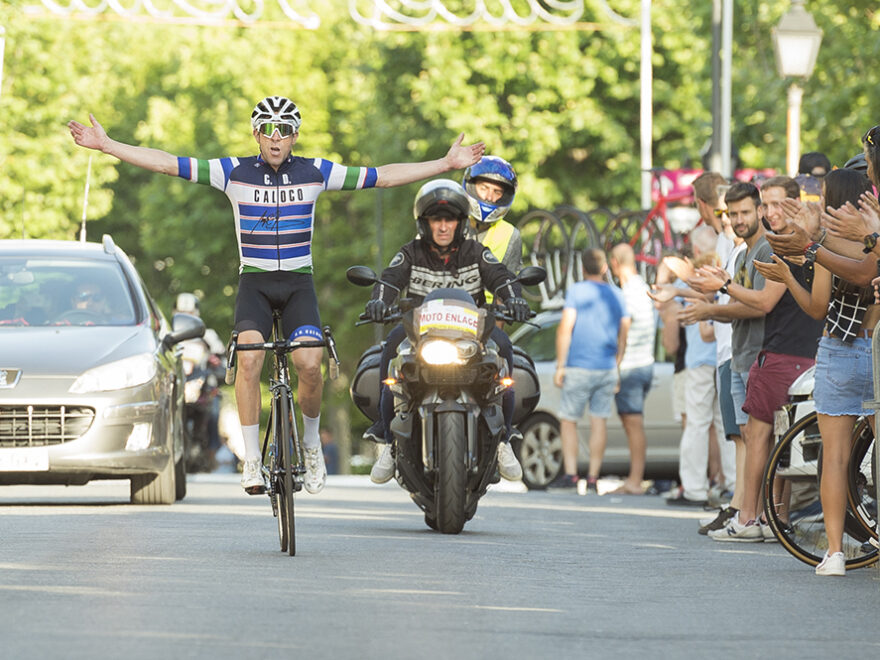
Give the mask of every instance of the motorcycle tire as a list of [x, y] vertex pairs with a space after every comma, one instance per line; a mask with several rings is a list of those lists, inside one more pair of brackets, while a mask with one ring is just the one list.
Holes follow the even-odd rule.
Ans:
[[467, 449], [467, 440], [465, 430], [465, 420], [462, 413], [454, 412], [441, 412], [436, 414], [437, 475], [435, 495], [435, 513], [438, 530], [445, 534], [458, 534], [466, 523], [467, 469], [465, 458]]

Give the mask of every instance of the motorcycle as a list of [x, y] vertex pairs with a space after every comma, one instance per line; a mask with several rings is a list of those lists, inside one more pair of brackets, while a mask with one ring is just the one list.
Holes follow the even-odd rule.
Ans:
[[[508, 365], [489, 336], [497, 320], [513, 321], [498, 304], [478, 309], [470, 295], [461, 290], [444, 288], [432, 291], [417, 308], [406, 298], [387, 310], [382, 323], [402, 322], [407, 335], [392, 358], [386, 383], [394, 397], [395, 416], [390, 425], [397, 480], [421, 509], [427, 526], [443, 533], [457, 534], [474, 515], [479, 501], [491, 483], [497, 482], [497, 449], [506, 432], [502, 408], [502, 395], [516, 381], [514, 424], [523, 419], [536, 407], [541, 392], [533, 363], [526, 353], [514, 347], [514, 374], [508, 373]], [[374, 422], [379, 416], [379, 367], [381, 344], [368, 349], [361, 358], [350, 390], [354, 403]], [[348, 280], [357, 286], [370, 286], [381, 281], [368, 266], [352, 266], [346, 273]], [[545, 269], [530, 266], [523, 269], [514, 280], [532, 286], [545, 280]], [[357, 325], [370, 322], [363, 313]]]
[[210, 351], [206, 343], [200, 339], [183, 343], [182, 361], [186, 380], [184, 387], [184, 423], [187, 472], [211, 472], [214, 468], [214, 453], [217, 448], [216, 431], [220, 392], [219, 384], [224, 365], [216, 355]]

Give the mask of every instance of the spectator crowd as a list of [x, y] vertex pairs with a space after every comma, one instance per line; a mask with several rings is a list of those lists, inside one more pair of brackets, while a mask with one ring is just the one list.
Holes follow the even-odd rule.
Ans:
[[848, 465], [854, 425], [861, 416], [874, 417], [862, 404], [874, 400], [871, 343], [880, 312], [877, 294], [880, 227], [880, 125], [863, 134], [863, 151], [837, 168], [820, 152], [804, 154], [796, 177], [777, 176], [758, 182], [728, 181], [718, 173], [704, 172], [692, 184], [699, 220], [681, 252], [663, 257], [651, 287], [642, 277], [630, 244], [616, 245], [609, 254], [590, 248], [583, 255], [584, 278], [568, 289], [556, 339], [557, 363], [554, 381], [562, 393], [559, 414], [564, 466], [551, 488], [573, 488], [577, 483], [577, 422], [588, 408], [590, 420], [588, 490], [595, 492], [606, 441], [606, 423], [614, 403], [629, 442], [632, 469], [616, 493], [642, 494], [645, 463], [644, 400], [651, 386], [655, 340], [677, 357], [672, 407], [682, 422], [678, 486], [667, 495], [667, 504], [718, 510], [715, 517], [702, 520], [698, 532], [715, 542], [760, 542], [777, 540], [763, 515], [762, 480], [774, 440], [774, 413], [789, 401], [789, 388], [800, 377], [814, 370], [814, 404], [822, 440], [820, 496], [828, 550], [814, 571], [821, 576], [845, 575], [843, 543]]

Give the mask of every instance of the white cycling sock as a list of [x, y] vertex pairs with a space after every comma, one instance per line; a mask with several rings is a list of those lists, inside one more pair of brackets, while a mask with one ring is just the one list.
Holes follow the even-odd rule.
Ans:
[[321, 444], [320, 439], [319, 427], [320, 423], [320, 414], [316, 417], [312, 418], [303, 414], [303, 443], [306, 449], [310, 449], [319, 448]]
[[259, 424], [254, 425], [241, 426], [245, 450], [245, 460], [261, 459], [261, 454], [259, 438]]

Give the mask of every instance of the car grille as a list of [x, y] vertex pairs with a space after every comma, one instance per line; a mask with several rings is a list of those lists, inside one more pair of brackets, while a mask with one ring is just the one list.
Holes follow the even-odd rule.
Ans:
[[79, 406], [0, 406], [0, 448], [55, 445], [77, 439], [85, 433], [91, 425], [95, 415], [94, 408]]

